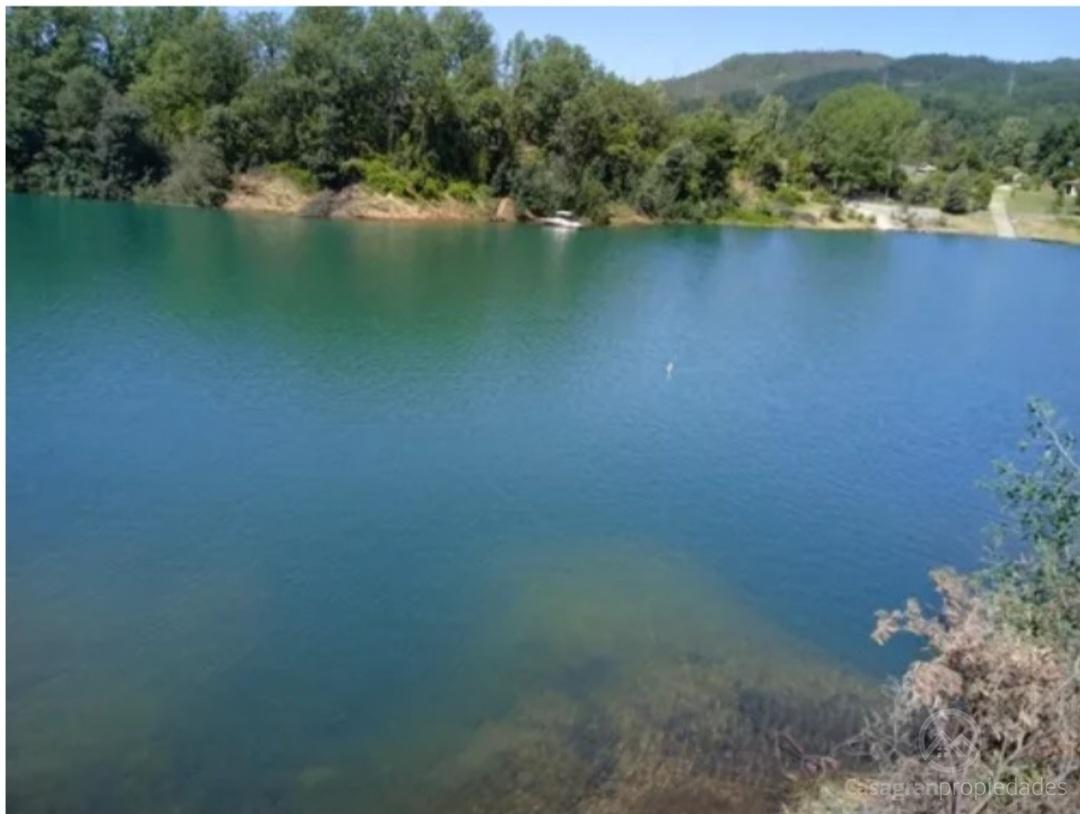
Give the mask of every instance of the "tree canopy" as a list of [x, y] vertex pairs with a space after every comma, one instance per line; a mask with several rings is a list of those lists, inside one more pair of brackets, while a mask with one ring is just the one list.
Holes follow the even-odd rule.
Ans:
[[[777, 92], [748, 109], [727, 102], [678, 113], [659, 83], [628, 83], [598, 65], [584, 49], [555, 37], [531, 39], [519, 33], [500, 51], [481, 13], [453, 7], [430, 13], [415, 8], [298, 8], [287, 18], [273, 12], [226, 13], [214, 8], [138, 8], [14, 8], [7, 10], [7, 185], [12, 190], [104, 198], [149, 197], [211, 206], [223, 201], [233, 175], [259, 167], [275, 167], [308, 186], [334, 189], [359, 181], [402, 194], [435, 196], [469, 188], [517, 198], [520, 207], [538, 213], [571, 207], [602, 223], [616, 202], [664, 218], [714, 218], [745, 204], [748, 188], [794, 201], [793, 188], [817, 186], [830, 195], [909, 193], [903, 165], [932, 161], [955, 180], [911, 193], [960, 206], [981, 200], [964, 189], [985, 187], [988, 173], [1024, 170], [1060, 183], [1079, 174], [1080, 120], [1011, 113], [988, 122], [952, 96], [915, 101], [876, 84], [842, 87], [821, 97], [809, 111]], [[857, 69], [885, 66], [878, 56], [848, 54]], [[807, 62], [806, 81], [822, 75], [827, 59]], [[904, 68], [914, 76], [934, 68], [916, 60]], [[747, 57], [734, 65], [745, 73], [759, 63]]]

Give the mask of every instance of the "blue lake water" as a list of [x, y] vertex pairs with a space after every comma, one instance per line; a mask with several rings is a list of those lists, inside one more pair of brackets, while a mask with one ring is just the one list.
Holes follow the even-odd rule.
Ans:
[[16, 811], [512, 811], [586, 804], [596, 793], [617, 801], [641, 764], [668, 772], [672, 757], [640, 747], [652, 726], [671, 734], [678, 719], [715, 722], [678, 741], [715, 757], [742, 749], [720, 721], [794, 717], [855, 698], [912, 655], [903, 645], [881, 649], [868, 640], [874, 611], [926, 593], [929, 567], [977, 563], [994, 503], [974, 485], [1016, 447], [1028, 395], [1043, 395], [1080, 422], [1080, 249], [970, 238], [683, 227], [557, 233], [529, 227], [356, 224], [8, 196], [8, 801]]

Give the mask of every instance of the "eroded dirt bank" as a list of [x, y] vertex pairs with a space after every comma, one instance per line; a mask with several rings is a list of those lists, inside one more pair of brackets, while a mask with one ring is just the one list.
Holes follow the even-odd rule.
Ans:
[[467, 202], [446, 198], [436, 201], [414, 201], [376, 192], [361, 184], [351, 185], [337, 191], [325, 190], [307, 194], [290, 180], [265, 173], [253, 172], [237, 176], [224, 208], [229, 210], [266, 212], [314, 217], [366, 220], [424, 221], [480, 221], [497, 220], [498, 209], [507, 210], [498, 200]]

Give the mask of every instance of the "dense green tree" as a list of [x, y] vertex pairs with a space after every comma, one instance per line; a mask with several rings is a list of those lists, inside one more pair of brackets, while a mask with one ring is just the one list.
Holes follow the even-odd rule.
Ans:
[[679, 130], [699, 152], [702, 162], [700, 170], [700, 195], [715, 206], [727, 199], [729, 174], [736, 158], [736, 143], [733, 126], [730, 117], [715, 110], [707, 110], [685, 117], [681, 123]]
[[[1016, 112], [951, 93], [922, 95], [917, 103], [872, 84], [836, 90], [808, 108], [826, 89], [815, 85], [805, 105], [785, 86], [766, 83], [743, 101], [674, 114], [661, 84], [630, 84], [603, 70], [583, 49], [558, 38], [532, 39], [518, 33], [499, 54], [492, 28], [477, 11], [459, 9], [299, 7], [287, 17], [269, 10], [227, 15], [216, 8], [14, 8], [6, 11], [7, 182], [10, 189], [107, 198], [127, 197], [167, 178], [156, 198], [199, 204], [220, 202], [232, 174], [262, 167], [317, 186], [333, 188], [359, 180], [414, 196], [438, 196], [454, 182], [457, 196], [472, 197], [478, 186], [520, 198], [520, 208], [540, 214], [571, 207], [603, 222], [616, 201], [634, 203], [657, 217], [713, 218], [733, 206], [732, 173], [770, 193], [801, 197], [787, 187], [821, 185], [833, 194], [897, 193], [903, 184], [900, 162], [940, 166], [934, 184], [904, 188], [906, 199], [939, 202], [947, 190], [951, 208], [983, 206], [993, 177], [1015, 166], [1058, 182], [1080, 175], [1080, 123], [1039, 109]], [[952, 61], [902, 60], [904, 75], [921, 81]]]
[[699, 220], [707, 215], [703, 202], [703, 175], [706, 158], [689, 139], [684, 138], [676, 141], [656, 159], [643, 180], [639, 192], [638, 203], [644, 213], [652, 216], [687, 220]]
[[899, 167], [904, 137], [917, 121], [917, 108], [914, 103], [879, 86], [863, 85], [837, 91], [824, 98], [816, 107], [806, 123], [805, 136], [807, 146], [812, 156], [812, 168], [816, 177], [833, 192], [844, 194], [873, 192], [894, 193], [900, 188], [902, 178]]
[[222, 12], [212, 9], [157, 43], [150, 57], [146, 72], [132, 84], [132, 94], [149, 112], [151, 124], [156, 134], [169, 145], [198, 133], [207, 109], [216, 104], [228, 104], [247, 78], [249, 69], [242, 42]]
[[218, 206], [225, 201], [230, 181], [228, 170], [218, 150], [214, 146], [190, 137], [176, 145], [172, 152], [172, 170], [159, 187], [149, 193], [149, 199], [161, 202], [197, 206]]
[[967, 170], [962, 168], [956, 170], [948, 176], [943, 186], [941, 207], [943, 211], [952, 214], [962, 214], [971, 210], [971, 181]]
[[543, 41], [533, 44], [520, 68], [520, 75], [512, 89], [512, 123], [515, 137], [534, 145], [546, 144], [553, 133], [566, 104], [577, 96], [587, 84], [595, 70], [587, 53], [580, 47], [571, 45], [558, 38], [550, 37]]
[[1053, 182], [1058, 183], [1068, 180], [1072, 180], [1080, 176], [1080, 116], [1061, 126], [1051, 125], [1044, 133], [1038, 144], [1036, 158], [1041, 172]]
[[1003, 120], [997, 132], [993, 153], [994, 160], [1001, 166], [1021, 168], [1024, 164], [1025, 149], [1031, 140], [1030, 124], [1025, 117], [1012, 116]]

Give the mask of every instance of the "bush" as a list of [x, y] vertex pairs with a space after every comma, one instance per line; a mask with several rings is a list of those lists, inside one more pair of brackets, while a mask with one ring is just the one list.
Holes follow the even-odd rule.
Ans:
[[[903, 631], [925, 639], [931, 654], [913, 662], [891, 694], [891, 704], [850, 744], [874, 764], [864, 783], [904, 787], [934, 783], [948, 788], [945, 797], [912, 794], [863, 798], [856, 810], [864, 814], [928, 814], [933, 811], [972, 812], [1006, 811], [1016, 814], [1044, 814], [1080, 811], [1080, 467], [1075, 458], [1075, 438], [1060, 429], [1051, 408], [1041, 401], [1030, 402], [1028, 436], [1021, 448], [1033, 454], [1034, 466], [1026, 470], [1000, 463], [992, 486], [1000, 498], [1005, 519], [995, 535], [997, 556], [986, 569], [966, 577], [944, 569], [931, 574], [941, 600], [941, 609], [929, 614], [913, 599], [903, 611], [879, 612], [874, 638], [880, 643]], [[1005, 785], [1005, 793], [956, 796], [958, 784]], [[925, 748], [935, 740], [954, 745], [965, 737], [964, 749], [939, 751], [929, 763]], [[825, 794], [798, 809], [803, 812], [834, 811]], [[1044, 794], [1007, 790], [1039, 783], [1044, 784]], [[947, 724], [964, 721], [964, 730], [950, 730]]]
[[147, 200], [164, 203], [200, 206], [220, 206], [225, 202], [231, 183], [230, 175], [219, 151], [216, 147], [194, 139], [186, 139], [174, 149], [171, 162], [171, 171], [161, 184], [146, 191], [142, 197]]
[[659, 156], [643, 177], [638, 190], [638, 205], [644, 213], [651, 216], [677, 220], [699, 221], [719, 213], [724, 200], [708, 198], [702, 174], [705, 166], [705, 156], [688, 140], [683, 139], [675, 142]]
[[787, 185], [780, 185], [777, 189], [774, 195], [775, 199], [780, 203], [788, 207], [795, 207], [805, 202], [805, 197], [803, 193], [791, 186]]
[[414, 184], [415, 179], [408, 173], [399, 169], [382, 156], [375, 156], [370, 158], [354, 159], [344, 162], [343, 169], [347, 172], [356, 173], [363, 182], [376, 192], [407, 198], [418, 198], [418, 192]]
[[306, 194], [311, 194], [317, 191], [319, 187], [317, 180], [312, 172], [291, 162], [278, 162], [269, 166], [268, 170], [275, 175], [287, 179], [296, 185], [298, 189]]
[[466, 203], [475, 203], [486, 197], [481, 188], [467, 181], [461, 180], [455, 180], [448, 183], [446, 187], [446, 194], [452, 199]]
[[976, 176], [971, 189], [970, 203], [972, 210], [982, 210], [988, 208], [996, 183], [992, 175], [986, 171]]
[[941, 199], [946, 176], [944, 173], [936, 172], [930, 175], [909, 181], [902, 190], [902, 200], [909, 205], [927, 206], [937, 204]]
[[444, 180], [432, 172], [417, 168], [411, 168], [397, 164], [385, 156], [373, 156], [366, 158], [355, 158], [344, 161], [340, 167], [342, 176], [351, 181], [361, 180], [373, 191], [402, 198], [434, 200], [442, 197], [447, 190], [447, 186]]
[[971, 211], [971, 186], [967, 169], [958, 169], [950, 174], [944, 184], [942, 192], [941, 209], [945, 212], [951, 214], [963, 214]]
[[511, 184], [511, 193], [521, 208], [538, 215], [550, 215], [560, 209], [572, 207], [575, 203], [575, 190], [568, 177], [564, 163], [558, 158], [544, 157], [533, 158], [513, 173]]
[[576, 202], [576, 210], [593, 223], [599, 225], [605, 225], [609, 223], [611, 218], [609, 208], [610, 196], [604, 184], [591, 172], [586, 172], [579, 186]]
[[414, 187], [420, 197], [429, 200], [434, 200], [442, 197], [446, 187], [444, 182], [436, 176], [426, 175], [414, 183]]

